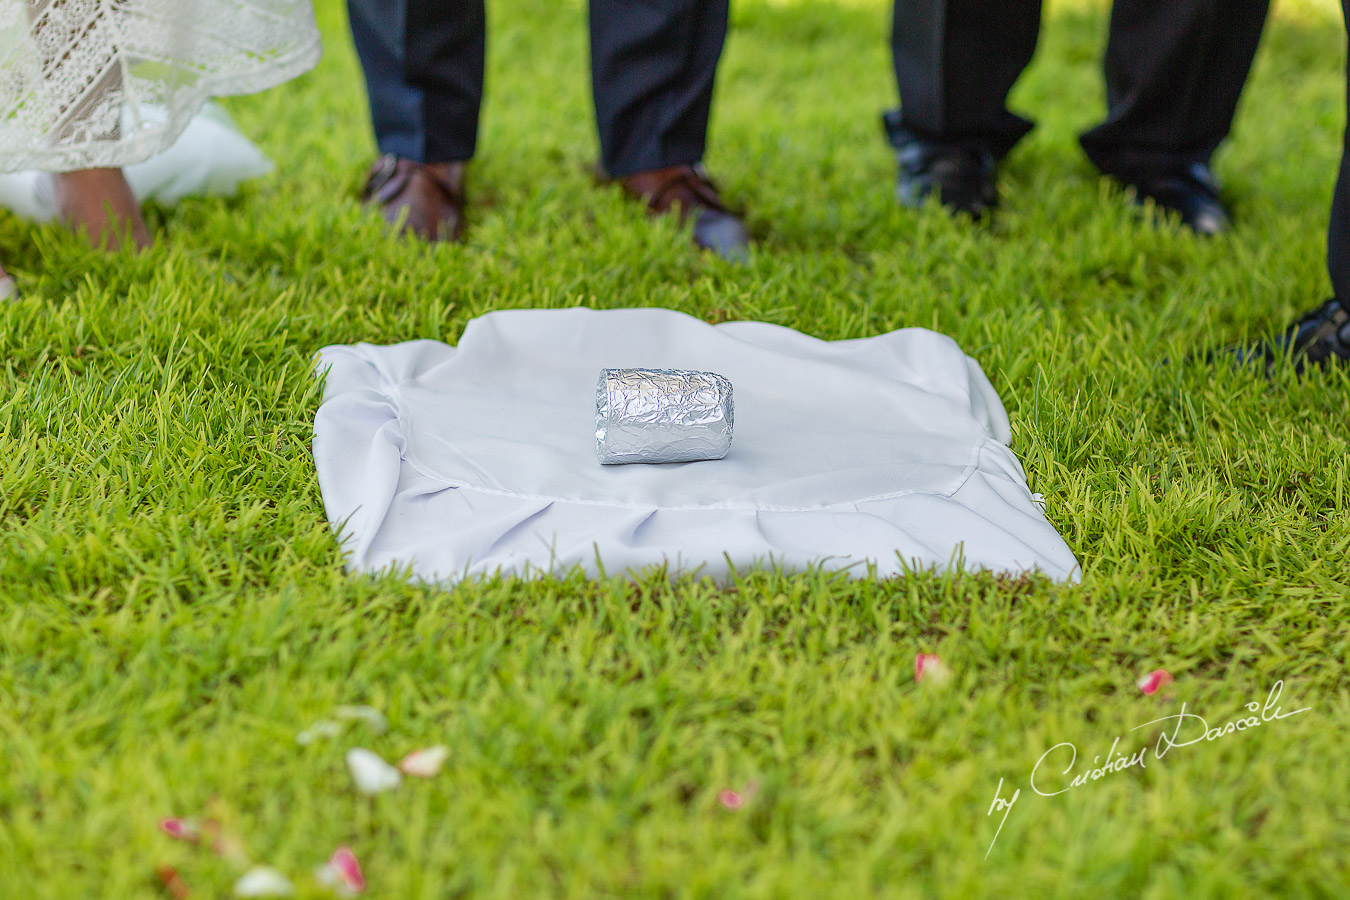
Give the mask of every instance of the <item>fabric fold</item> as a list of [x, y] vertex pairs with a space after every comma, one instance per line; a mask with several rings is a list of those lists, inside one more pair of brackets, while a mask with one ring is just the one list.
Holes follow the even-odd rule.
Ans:
[[[315, 461], [328, 518], [339, 531], [351, 570], [374, 571], [408, 565], [418, 578], [449, 583], [477, 575], [562, 573], [578, 565], [591, 574], [639, 571], [656, 565], [724, 580], [734, 571], [769, 562], [796, 571], [814, 565], [864, 576], [872, 565], [883, 578], [913, 568], [963, 566], [1015, 573], [1038, 570], [1057, 579], [1076, 578], [1077, 560], [1031, 497], [1021, 466], [1007, 445], [1011, 433], [1005, 409], [984, 372], [948, 338], [918, 328], [870, 338], [830, 343], [766, 323], [736, 322], [714, 326], [667, 309], [497, 311], [469, 322], [457, 348], [433, 341], [327, 347], [317, 363], [328, 379], [315, 424]], [[601, 367], [686, 368], [718, 372], [732, 379], [737, 403], [736, 435], [726, 460], [668, 465], [599, 466], [593, 448], [594, 381]]]

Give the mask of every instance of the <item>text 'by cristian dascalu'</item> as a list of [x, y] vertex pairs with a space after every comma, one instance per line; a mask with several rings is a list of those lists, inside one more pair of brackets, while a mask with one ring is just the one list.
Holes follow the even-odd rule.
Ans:
[[[1188, 711], [1184, 701], [1178, 713], [1149, 721], [1134, 727], [1131, 731], [1158, 725], [1164, 727], [1154, 747], [1144, 746], [1133, 752], [1119, 752], [1120, 736], [1116, 737], [1104, 759], [1100, 756], [1094, 757], [1092, 765], [1078, 769], [1079, 753], [1075, 744], [1064, 742], [1053, 746], [1042, 755], [1030, 773], [1029, 786], [1034, 793], [1046, 797], [1055, 796], [1131, 768], [1146, 768], [1151, 749], [1153, 759], [1162, 760], [1171, 749], [1215, 741], [1308, 711], [1311, 706], [1283, 713], [1278, 703], [1284, 683], [1278, 680], [1272, 687], [1264, 704], [1252, 701], [1244, 707], [1250, 715], [1235, 718], [1213, 727], [1200, 715]], [[1013, 791], [1010, 797], [1003, 796], [1004, 779], [1000, 779], [995, 796], [986, 816], [1002, 813], [998, 828], [986, 854], [987, 858], [1021, 792], [1020, 788]], [[1174, 723], [1169, 734], [1165, 723]]]

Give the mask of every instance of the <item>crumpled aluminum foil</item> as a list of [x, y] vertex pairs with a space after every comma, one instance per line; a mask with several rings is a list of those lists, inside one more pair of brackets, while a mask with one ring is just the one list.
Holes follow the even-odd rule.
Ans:
[[730, 450], [733, 431], [733, 405], [731, 381], [715, 373], [684, 370], [631, 368], [602, 370], [597, 387], [596, 438], [597, 456], [601, 464], [662, 463], [722, 459]]

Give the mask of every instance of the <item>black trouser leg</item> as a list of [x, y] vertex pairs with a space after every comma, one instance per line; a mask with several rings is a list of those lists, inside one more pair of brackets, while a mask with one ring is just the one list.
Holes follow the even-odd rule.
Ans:
[[716, 68], [727, 32], [728, 0], [590, 0], [592, 81], [603, 168], [610, 175], [619, 177], [650, 170], [700, 161], [703, 157]]
[[1270, 0], [1116, 0], [1111, 15], [1110, 37], [1105, 59], [1108, 105], [1108, 120], [1082, 136], [1082, 145], [1093, 162], [1104, 172], [1119, 175], [1163, 171], [1184, 172], [1196, 163], [1207, 164], [1218, 145], [1227, 136], [1257, 48]]
[[1033, 123], [1006, 110], [1006, 96], [1034, 54], [1040, 25], [1041, 0], [895, 0], [892, 36], [893, 61], [901, 102], [899, 128], [913, 137], [945, 143], [976, 143], [1002, 158], [1031, 128]]
[[380, 151], [423, 162], [465, 161], [474, 155], [483, 85], [486, 25], [484, 0], [348, 0], [352, 36], [366, 76], [373, 125]]
[[[1328, 246], [1328, 263], [1335, 294], [1344, 303], [1350, 303], [1350, 125], [1348, 125], [1344, 140], [1343, 154], [1332, 206]], [[1342, 0], [1343, 12], [1346, 21], [1347, 35], [1350, 36], [1350, 0]], [[1350, 120], [1350, 60], [1347, 64], [1347, 116]]]

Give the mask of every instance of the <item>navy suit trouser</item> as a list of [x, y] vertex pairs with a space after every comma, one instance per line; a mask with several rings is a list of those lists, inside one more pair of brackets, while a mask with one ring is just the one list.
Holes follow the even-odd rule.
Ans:
[[[729, 0], [591, 0], [589, 14], [593, 90], [603, 169], [615, 176], [697, 162], [703, 158], [715, 73], [727, 30]], [[424, 162], [464, 161], [474, 156], [483, 91], [486, 27], [484, 0], [348, 0], [353, 38], [365, 73], [374, 129], [381, 152]]]

